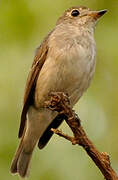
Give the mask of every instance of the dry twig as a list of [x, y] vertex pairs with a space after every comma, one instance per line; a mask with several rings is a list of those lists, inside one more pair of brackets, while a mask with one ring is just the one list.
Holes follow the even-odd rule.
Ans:
[[51, 99], [47, 102], [46, 103], [46, 107], [47, 107], [54, 111], [58, 111], [60, 113], [64, 115], [64, 118], [71, 129], [73, 133], [74, 137], [71, 137], [63, 133], [57, 129], [51, 129], [54, 133], [72, 142], [73, 145], [77, 144], [83, 147], [84, 149], [94, 162], [100, 170], [104, 176], [106, 180], [118, 180], [118, 177], [116, 173], [112, 168], [110, 162], [109, 155], [105, 152], [100, 153], [89, 139], [86, 134], [82, 126], [81, 127], [81, 122], [79, 118], [72, 109], [69, 103], [69, 101], [68, 96], [63, 93], [59, 92], [55, 93], [52, 93], [51, 95]]

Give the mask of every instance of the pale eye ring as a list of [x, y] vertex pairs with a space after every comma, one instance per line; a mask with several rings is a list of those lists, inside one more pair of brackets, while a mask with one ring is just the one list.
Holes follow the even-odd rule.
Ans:
[[79, 16], [80, 12], [76, 9], [71, 12], [71, 16], [75, 17]]

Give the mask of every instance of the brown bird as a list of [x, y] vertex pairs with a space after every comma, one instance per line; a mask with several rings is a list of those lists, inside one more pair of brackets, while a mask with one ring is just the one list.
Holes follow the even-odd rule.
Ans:
[[32, 66], [27, 79], [24, 98], [24, 103], [21, 116], [21, 122], [19, 132], [19, 138], [21, 138], [20, 144], [13, 159], [11, 167], [11, 173], [18, 173], [22, 177], [26, 177], [33, 151], [37, 143], [39, 148], [42, 149], [47, 143], [53, 134], [50, 129], [52, 128], [56, 128], [62, 123], [63, 119], [57, 112], [53, 112], [45, 107], [44, 106], [45, 101], [49, 99], [49, 94], [52, 92], [61, 92], [68, 93], [72, 108], [77, 102], [89, 85], [93, 76], [95, 70], [96, 46], [94, 38], [94, 31], [97, 20], [106, 12], [106, 10], [96, 11], [92, 11], [85, 7], [72, 7], [64, 12], [64, 13], [58, 20], [55, 27], [48, 35], [37, 50]]

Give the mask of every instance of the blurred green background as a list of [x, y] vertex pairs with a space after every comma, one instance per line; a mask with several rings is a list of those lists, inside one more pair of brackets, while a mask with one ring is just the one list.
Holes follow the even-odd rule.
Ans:
[[[18, 140], [17, 136], [20, 120], [20, 115], [22, 107], [23, 96], [26, 78], [34, 56], [35, 49], [40, 43], [44, 37], [55, 25], [57, 19], [62, 13], [66, 9], [72, 6], [79, 5], [84, 5], [94, 9], [108, 9], [108, 13], [103, 17], [100, 20], [96, 28], [95, 37], [97, 44], [97, 63], [96, 72], [90, 88], [84, 95], [76, 106], [75, 108], [77, 112], [82, 120], [82, 123], [87, 133], [90, 138], [101, 152], [108, 152], [111, 158], [111, 162], [114, 169], [118, 172], [118, 46], [118, 0], [110, 1], [104, 0], [46, 0], [1, 0], [0, 3], [0, 59], [0, 117], [1, 121], [0, 126], [0, 180], [16, 180], [21, 179], [17, 176], [12, 176], [9, 171], [11, 161], [18, 144]], [[90, 158], [86, 154], [83, 149], [77, 146], [73, 146], [65, 140], [54, 135], [51, 140], [44, 150], [40, 151], [36, 148], [32, 161], [30, 175], [28, 180], [73, 180], [71, 179], [78, 180], [101, 180], [103, 177]], [[65, 123], [60, 128], [64, 130], [65, 132], [70, 133], [70, 132]]]

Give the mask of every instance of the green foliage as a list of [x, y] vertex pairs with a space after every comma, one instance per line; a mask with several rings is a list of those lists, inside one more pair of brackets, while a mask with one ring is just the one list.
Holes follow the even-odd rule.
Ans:
[[[118, 72], [118, 52], [117, 48], [118, 38], [118, 1], [96, 0], [86, 1], [88, 0], [74, 0], [48, 0], [44, 1], [38, 0], [29, 0], [31, 1], [23, 0], [0, 0], [0, 54], [1, 58], [0, 65], [0, 117], [1, 121], [0, 130], [0, 178], [3, 180], [16, 180], [20, 178], [17, 176], [12, 176], [9, 171], [10, 164], [15, 150], [18, 143], [17, 135], [20, 118], [20, 114], [22, 107], [22, 102], [25, 82], [33, 57], [35, 48], [39, 45], [44, 36], [53, 28], [57, 19], [62, 12], [69, 7], [77, 5], [83, 5], [88, 6], [93, 9], [108, 9], [108, 13], [103, 17], [101, 19], [97, 26], [95, 36], [97, 44], [97, 63], [95, 76], [91, 86], [87, 92], [76, 106], [75, 108], [83, 121], [83, 124], [89, 136], [96, 145], [99, 150], [108, 152], [110, 154], [113, 167], [118, 171], [118, 135], [117, 131], [118, 127]], [[33, 157], [30, 175], [28, 179], [31, 180], [37, 179], [44, 180], [73, 180], [71, 179], [78, 180], [78, 179], [87, 180], [92, 179], [99, 180], [103, 179], [99, 171], [83, 150], [77, 146], [73, 146], [68, 142], [61, 138], [54, 136], [48, 145], [44, 150], [39, 151], [37, 147]], [[70, 133], [65, 123], [62, 127], [66, 132]]]

